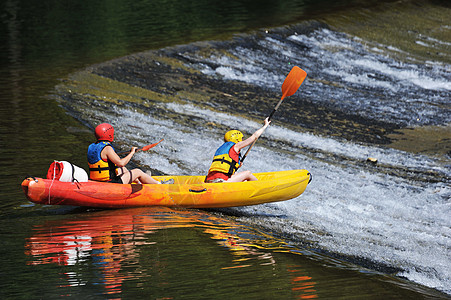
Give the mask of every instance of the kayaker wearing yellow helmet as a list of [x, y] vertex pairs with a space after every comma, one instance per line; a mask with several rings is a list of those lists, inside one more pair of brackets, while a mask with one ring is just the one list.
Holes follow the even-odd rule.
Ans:
[[102, 123], [95, 128], [95, 135], [98, 141], [90, 145], [87, 153], [89, 168], [89, 176], [91, 180], [129, 184], [133, 182], [148, 184], [159, 184], [161, 183], [139, 169], [128, 170], [125, 166], [127, 165], [136, 151], [138, 147], [133, 147], [128, 155], [123, 158], [120, 158], [110, 143], [114, 141], [114, 130], [113, 126], [107, 123]]
[[253, 133], [250, 137], [243, 141], [243, 134], [237, 130], [231, 130], [226, 133], [224, 137], [224, 144], [217, 149], [205, 180], [206, 183], [231, 182], [256, 181], [257, 179], [250, 171], [246, 171], [235, 173], [240, 166], [241, 155], [240, 150], [250, 145], [260, 137], [260, 136], [269, 125], [271, 121], [266, 117], [264, 126]]

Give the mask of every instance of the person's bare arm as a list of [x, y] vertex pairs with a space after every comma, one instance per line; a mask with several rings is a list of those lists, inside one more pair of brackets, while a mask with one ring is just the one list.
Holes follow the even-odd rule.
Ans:
[[237, 143], [234, 146], [235, 151], [238, 152], [242, 149], [250, 145], [261, 136], [261, 135], [269, 125], [272, 122], [266, 118], [264, 122], [266, 123], [261, 128], [256, 131], [248, 138], [247, 139]]
[[132, 148], [129, 154], [123, 158], [120, 158], [116, 153], [111, 146], [106, 146], [102, 151], [101, 155], [102, 159], [109, 160], [115, 164], [119, 167], [123, 167], [127, 165], [136, 151], [137, 147], [132, 147]]

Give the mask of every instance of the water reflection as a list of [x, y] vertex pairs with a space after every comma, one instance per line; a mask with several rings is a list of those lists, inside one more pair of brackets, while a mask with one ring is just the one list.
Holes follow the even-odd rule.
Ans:
[[[284, 252], [288, 251], [282, 246], [267, 248], [259, 243], [263, 240], [272, 245], [282, 244], [268, 235], [263, 236], [248, 227], [203, 212], [188, 210], [176, 210], [168, 208], [152, 207], [96, 212], [67, 216], [63, 219], [47, 221], [33, 228], [32, 235], [26, 241], [26, 253], [29, 258], [28, 265], [37, 265], [51, 264], [64, 267], [61, 275], [59, 288], [72, 288], [88, 285], [102, 288], [100, 294], [117, 295], [127, 293], [123, 286], [134, 285], [138, 290], [149, 284], [155, 289], [174, 288], [187, 280], [182, 277], [191, 268], [200, 268], [207, 280], [217, 280], [225, 286], [236, 284], [236, 279], [226, 279], [230, 277], [242, 276], [254, 281], [277, 277], [277, 287], [281, 290], [285, 290], [282, 294], [301, 299], [316, 297], [315, 284], [311, 278], [300, 266], [288, 265], [276, 258], [274, 249]], [[209, 274], [221, 272], [226, 273], [212, 279]], [[250, 279], [256, 274], [262, 279]], [[180, 264], [189, 260], [188, 267]], [[210, 255], [214, 260], [207, 260]]]

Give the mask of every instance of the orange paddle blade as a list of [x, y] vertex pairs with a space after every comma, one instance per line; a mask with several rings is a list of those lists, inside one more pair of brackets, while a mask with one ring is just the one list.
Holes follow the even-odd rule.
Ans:
[[164, 140], [165, 139], [161, 139], [160, 141], [149, 145], [145, 146], [140, 150], [145, 151], [146, 151], [154, 147], [158, 144]]
[[303, 70], [297, 66], [294, 66], [290, 72], [287, 76], [282, 86], [282, 95], [281, 100], [282, 100], [286, 97], [293, 95], [298, 89], [307, 76], [307, 73]]

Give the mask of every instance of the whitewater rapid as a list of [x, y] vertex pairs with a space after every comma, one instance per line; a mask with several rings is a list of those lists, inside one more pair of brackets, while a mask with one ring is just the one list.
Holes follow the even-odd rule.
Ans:
[[[259, 225], [293, 237], [316, 248], [341, 255], [354, 257], [402, 270], [397, 275], [431, 287], [446, 291], [451, 281], [449, 269], [450, 262], [451, 226], [450, 186], [446, 183], [421, 183], [379, 172], [376, 167], [365, 168], [332, 163], [298, 153], [289, 148], [306, 146], [327, 153], [340, 152], [353, 160], [365, 160], [370, 153], [396, 168], [404, 164], [411, 168], [432, 168], [440, 172], [447, 172], [446, 168], [426, 157], [391, 149], [383, 149], [349, 142], [342, 144], [329, 138], [315, 136], [311, 134], [294, 132], [274, 124], [267, 129], [262, 140], [252, 149], [243, 168], [258, 172], [297, 169], [308, 169], [313, 175], [313, 180], [304, 194], [297, 198], [289, 201], [252, 207], [235, 208], [244, 215], [239, 220]], [[117, 112], [122, 116], [121, 123], [116, 125], [122, 139], [131, 146], [138, 140], [155, 141], [161, 138], [166, 139], [151, 153], [140, 153], [135, 156], [142, 164], [155, 168], [166, 174], [196, 175], [205, 174], [217, 146], [221, 144], [222, 130], [208, 131], [185, 127], [170, 121], [161, 121], [134, 111], [121, 109]], [[164, 104], [167, 110], [201, 119], [206, 123], [213, 120], [223, 128], [247, 128], [252, 131], [260, 127], [259, 123], [226, 114], [200, 109], [190, 105], [171, 104]], [[286, 149], [271, 148], [271, 139], [291, 146]], [[129, 124], [138, 124], [143, 130], [130, 129]]]
[[[286, 202], [232, 209], [241, 221], [262, 226], [317, 250], [396, 269], [398, 275], [413, 281], [451, 294], [451, 211], [450, 162], [446, 159], [396, 150], [392, 148], [293, 130], [278, 121], [277, 116], [249, 154], [243, 169], [260, 172], [307, 168], [313, 176], [313, 181], [300, 197]], [[279, 91], [286, 74], [280, 71], [295, 63], [308, 72], [308, 77], [294, 97], [307, 97], [309, 101], [372, 120], [396, 124], [400, 126], [451, 125], [449, 65], [438, 62], [417, 62], [412, 58], [409, 62], [397, 60], [393, 53], [401, 51], [388, 45], [381, 45], [321, 27], [304, 34], [272, 35], [259, 39], [251, 38], [249, 43], [232, 43], [220, 51], [213, 51], [208, 55], [201, 55], [197, 52], [177, 50], [185, 65], [224, 85], [238, 81], [272, 90]], [[221, 145], [223, 134], [229, 129], [239, 129], [250, 134], [261, 126], [262, 121], [233, 113], [235, 108], [216, 109], [214, 104], [203, 106], [186, 99], [182, 102], [171, 102], [152, 99], [149, 109], [133, 105], [102, 105], [102, 100], [96, 100], [93, 106], [103, 108], [90, 110], [86, 121], [93, 123], [98, 120], [114, 120], [117, 142], [124, 148], [165, 140], [151, 151], [136, 154], [134, 158], [140, 165], [155, 169], [164, 174], [191, 175], [206, 174], [215, 150]], [[367, 163], [369, 156], [378, 159], [378, 164]], [[423, 174], [431, 174], [434, 180], [422, 179]], [[188, 125], [179, 120], [191, 120]]]

